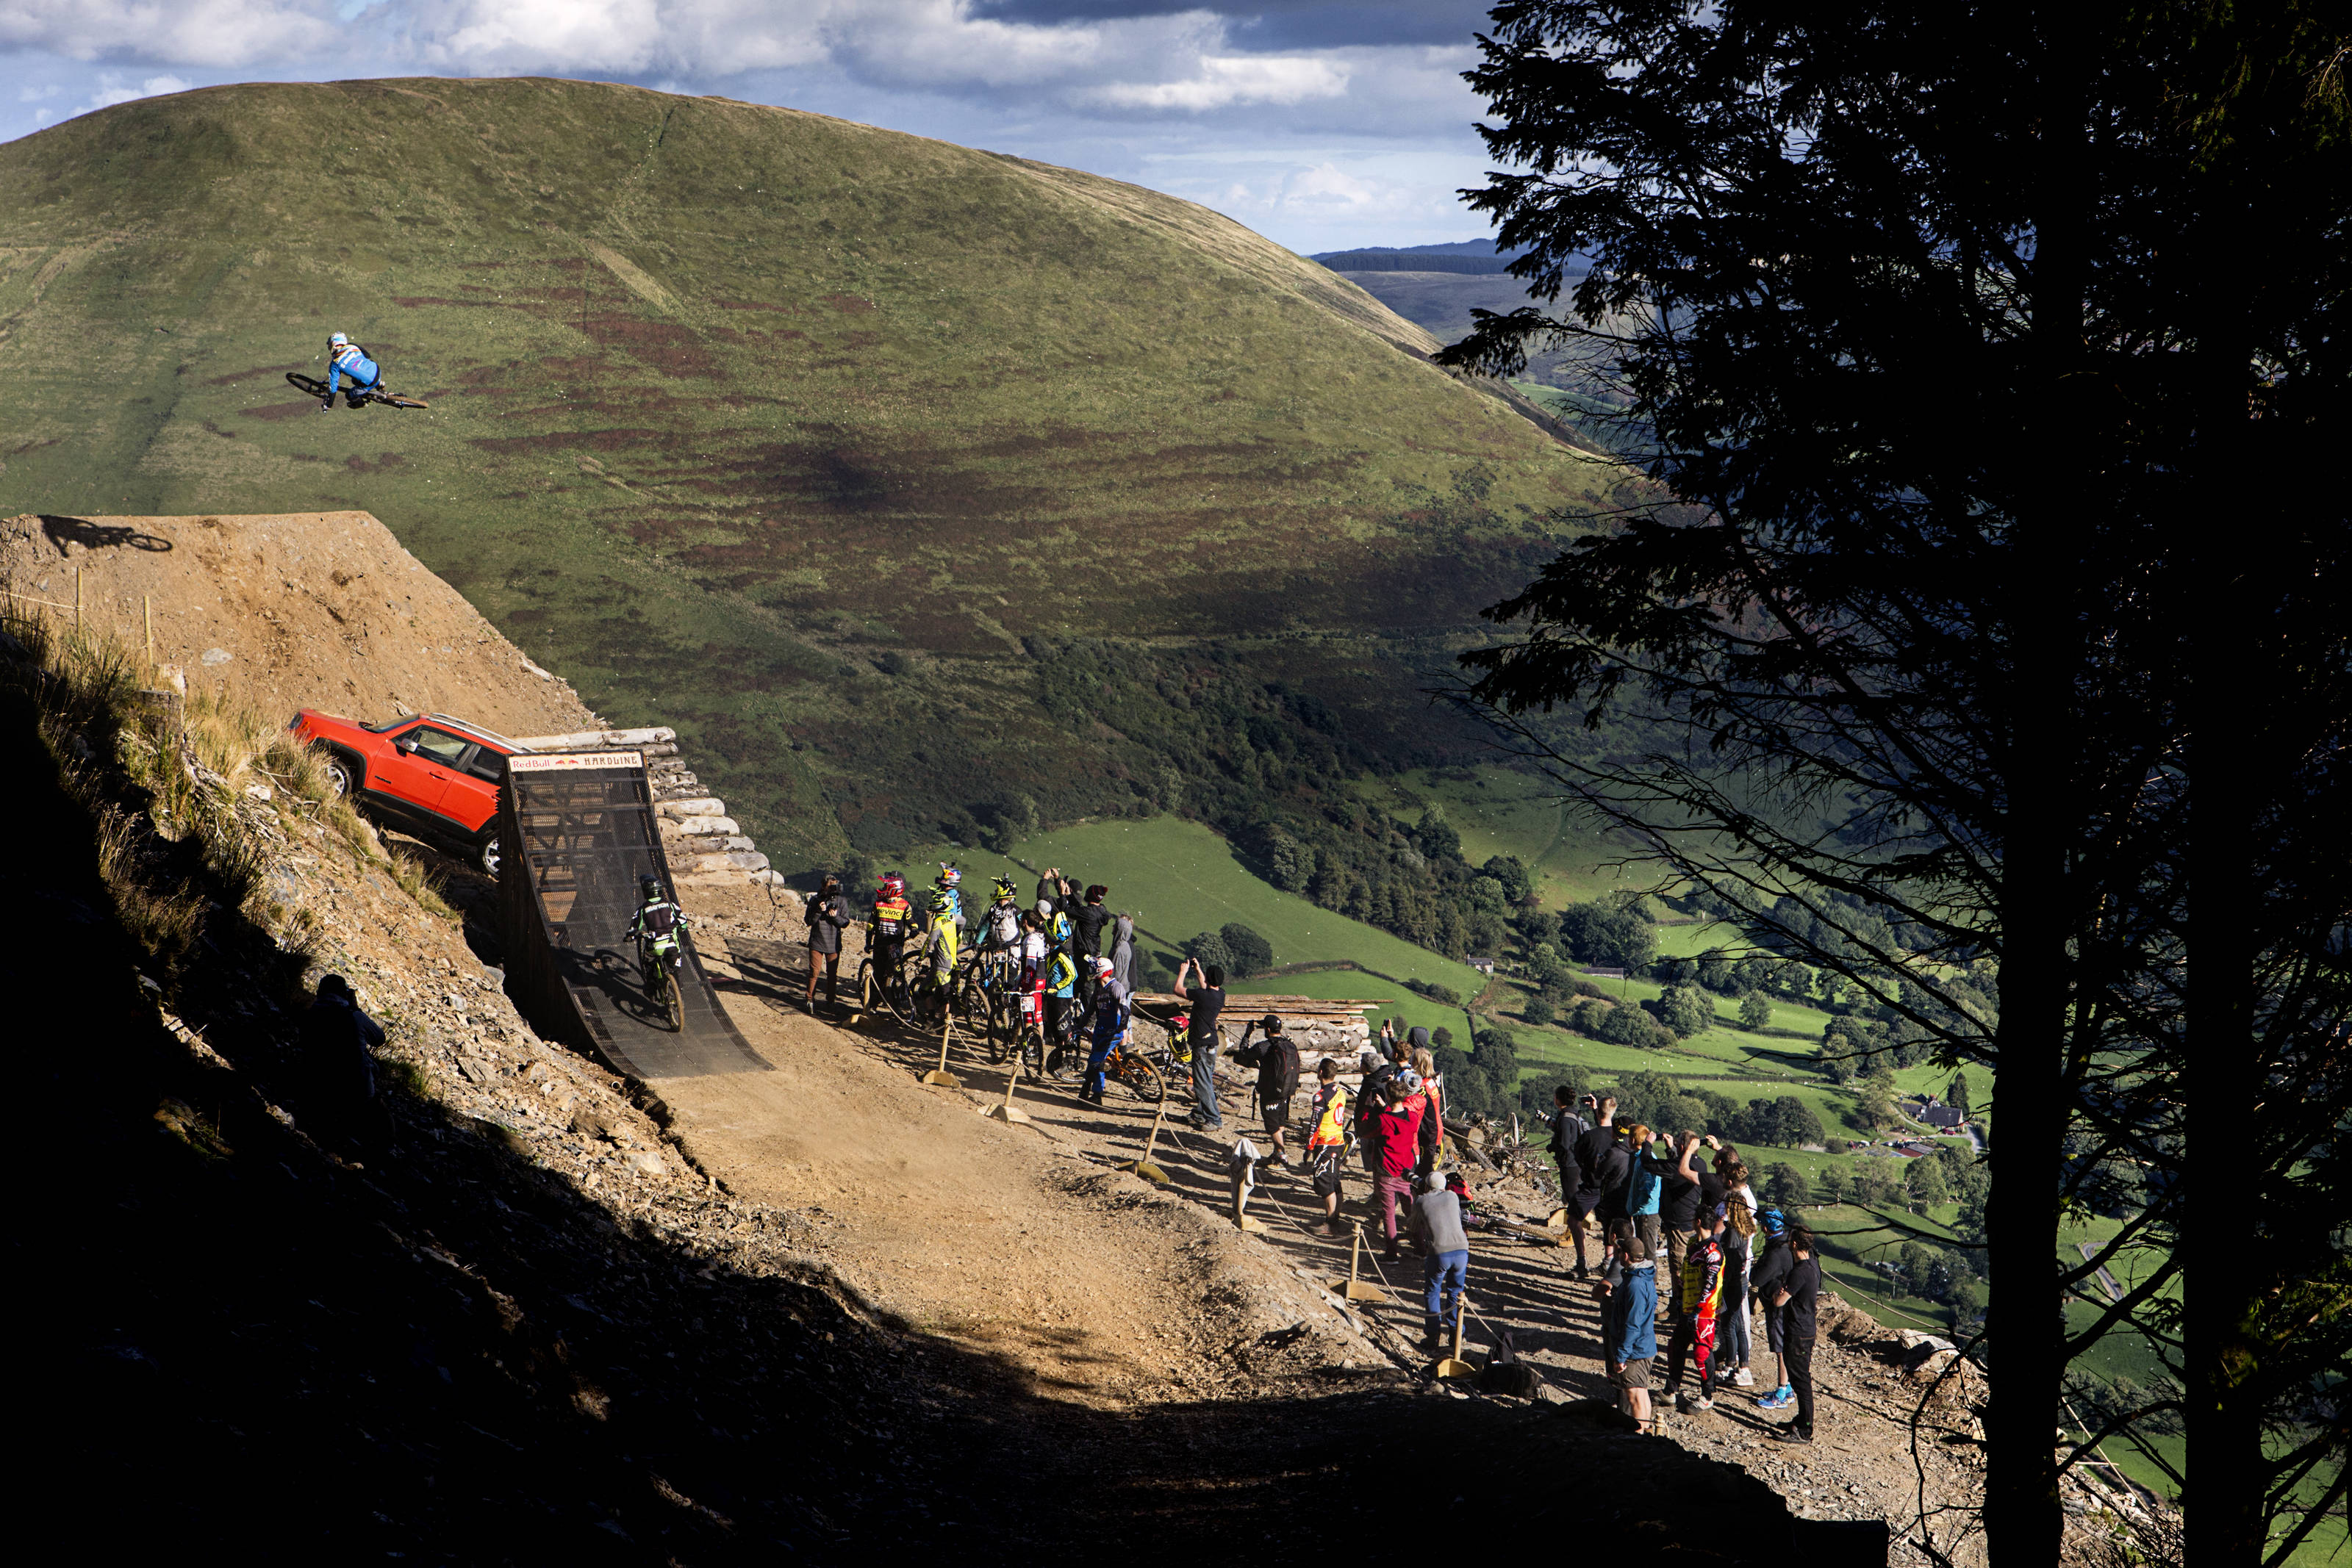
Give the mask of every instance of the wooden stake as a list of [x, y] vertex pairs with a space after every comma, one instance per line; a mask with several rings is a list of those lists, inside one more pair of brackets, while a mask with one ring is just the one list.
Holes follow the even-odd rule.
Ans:
[[940, 1059], [938, 1068], [920, 1076], [920, 1082], [954, 1089], [961, 1087], [960, 1079], [945, 1071], [950, 1042], [953, 1029], [953, 1017], [952, 1009], [944, 1009], [940, 1040]]
[[1030, 1116], [1013, 1103], [1014, 1088], [1017, 1084], [1023, 1064], [1023, 1057], [1020, 1041], [1016, 1040], [1013, 1047], [1012, 1070], [1009, 1075], [1003, 1103], [988, 1110], [988, 1115], [1009, 1123], [1026, 1123], [1031, 1120]]
[[75, 630], [78, 636], [81, 632], [83, 621], [83, 569], [77, 567], [76, 573]]
[[1363, 1228], [1360, 1222], [1355, 1224], [1351, 1244], [1349, 1275], [1347, 1281], [1334, 1283], [1332, 1288], [1347, 1301], [1378, 1301], [1387, 1300], [1385, 1292], [1376, 1287], [1361, 1281], [1359, 1277], [1360, 1261], [1364, 1243]]
[[1437, 1363], [1433, 1375], [1441, 1379], [1454, 1379], [1475, 1376], [1478, 1370], [1462, 1358], [1464, 1327], [1467, 1313], [1466, 1288], [1457, 1294], [1454, 1318], [1453, 1354]]
[[142, 615], [144, 622], [147, 663], [151, 672], [154, 664], [152, 612], [152, 595], [142, 595]]
[[1169, 1185], [1170, 1179], [1164, 1171], [1152, 1163], [1157, 1136], [1164, 1123], [1168, 1100], [1167, 1084], [1163, 1078], [1158, 1104], [1142, 1155], [1138, 1160], [1122, 1165], [1120, 1168], [1133, 1172], [1155, 1186], [1163, 1186]]

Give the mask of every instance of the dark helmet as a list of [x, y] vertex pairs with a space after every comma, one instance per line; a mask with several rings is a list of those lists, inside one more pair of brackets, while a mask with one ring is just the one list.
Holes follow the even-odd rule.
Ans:
[[649, 898], [658, 895], [660, 884], [657, 877], [651, 873], [641, 874], [640, 881], [641, 892]]

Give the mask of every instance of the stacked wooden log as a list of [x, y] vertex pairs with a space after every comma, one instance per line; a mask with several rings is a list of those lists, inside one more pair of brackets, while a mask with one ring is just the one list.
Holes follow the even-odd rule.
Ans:
[[645, 757], [667, 857], [679, 883], [713, 883], [781, 881], [767, 858], [726, 810], [724, 802], [708, 792], [681, 755], [675, 730], [666, 726], [639, 728], [590, 731], [520, 738], [520, 744], [535, 752], [606, 748], [636, 750]]
[[[1353, 1054], [1370, 1042], [1370, 1026], [1364, 1015], [1370, 1010], [1394, 1005], [1390, 999], [1339, 999], [1286, 995], [1263, 995], [1229, 992], [1222, 1019], [1227, 1039], [1237, 1038], [1242, 1024], [1270, 1014], [1279, 1017], [1303, 1053], [1320, 1051]], [[1149, 1015], [1164, 1017], [1189, 1005], [1185, 998], [1167, 993], [1141, 993], [1134, 1000]]]

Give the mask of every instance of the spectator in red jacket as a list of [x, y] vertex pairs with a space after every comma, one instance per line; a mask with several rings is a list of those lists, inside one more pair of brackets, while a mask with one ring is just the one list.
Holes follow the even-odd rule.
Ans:
[[1418, 1072], [1410, 1068], [1397, 1070], [1385, 1085], [1387, 1099], [1375, 1119], [1380, 1140], [1381, 1164], [1375, 1178], [1375, 1194], [1381, 1208], [1385, 1248], [1384, 1260], [1399, 1260], [1397, 1207], [1401, 1201], [1410, 1209], [1413, 1200], [1412, 1186], [1417, 1159], [1420, 1122], [1428, 1106]]

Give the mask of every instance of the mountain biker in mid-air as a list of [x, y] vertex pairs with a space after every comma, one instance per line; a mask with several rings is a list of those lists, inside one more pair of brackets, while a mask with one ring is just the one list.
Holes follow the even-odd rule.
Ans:
[[348, 375], [352, 386], [345, 392], [346, 406], [356, 409], [364, 405], [368, 393], [388, 394], [380, 366], [341, 331], [331, 334], [328, 342], [328, 373], [325, 379], [327, 394], [321, 404], [321, 412], [331, 409], [341, 379]]

